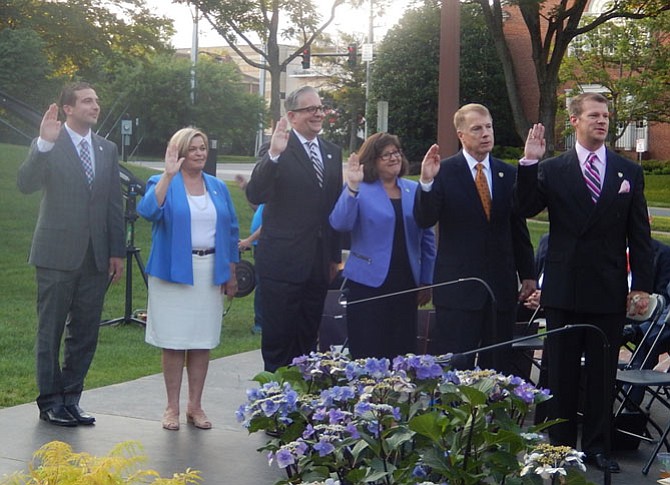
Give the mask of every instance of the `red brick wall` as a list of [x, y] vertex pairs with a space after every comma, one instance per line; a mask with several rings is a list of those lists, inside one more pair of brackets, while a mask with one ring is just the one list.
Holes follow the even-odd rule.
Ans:
[[[521, 94], [524, 114], [531, 121], [537, 120], [539, 105], [539, 90], [533, 65], [532, 54], [528, 32], [520, 12], [516, 6], [509, 6], [505, 9], [508, 15], [504, 23], [503, 29], [513, 60], [518, 89]], [[663, 160], [670, 160], [670, 124], [652, 124], [649, 129], [648, 152], [647, 158]], [[563, 140], [559, 137], [563, 127], [557, 124], [557, 138], [556, 143], [557, 149], [563, 145]], [[559, 0], [547, 0], [543, 5], [544, 10], [550, 9]], [[558, 94], [563, 94], [567, 85], [561, 87]], [[626, 154], [635, 160], [637, 153]], [[543, 34], [546, 28], [542, 28]]]

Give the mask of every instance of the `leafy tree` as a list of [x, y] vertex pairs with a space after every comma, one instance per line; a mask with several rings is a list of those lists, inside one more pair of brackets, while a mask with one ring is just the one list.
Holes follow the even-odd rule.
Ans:
[[[314, 0], [285, 1], [273, 0], [175, 0], [179, 3], [189, 3], [196, 6], [204, 17], [226, 42], [247, 64], [270, 72], [271, 92], [270, 111], [273, 121], [280, 119], [280, 78], [289, 63], [300, 55], [324, 30], [334, 20], [336, 8], [343, 4], [346, 0], [326, 0], [330, 7], [330, 13], [328, 19], [323, 20], [316, 9]], [[284, 59], [280, 59], [279, 41], [283, 38], [292, 41], [299, 40], [299, 46]], [[250, 58], [238, 45], [240, 41], [248, 45], [258, 57]], [[360, 5], [363, 0], [348, 0], [355, 5]], [[265, 50], [254, 40], [258, 36], [261, 46], [265, 44]], [[282, 28], [283, 23], [289, 26]]]
[[153, 16], [143, 0], [71, 0], [67, 2], [36, 0], [6, 0], [0, 8], [0, 29], [30, 29], [36, 32], [45, 44], [44, 54], [52, 65], [57, 67], [54, 76], [68, 78], [84, 78], [95, 83], [112, 78], [119, 67], [131, 63], [140, 58], [146, 58], [169, 49], [168, 42], [173, 32], [171, 19]]
[[[532, 121], [542, 122], [546, 128], [548, 153], [553, 152], [555, 145], [555, 120], [558, 106], [557, 95], [559, 84], [559, 70], [569, 44], [576, 36], [586, 33], [611, 20], [621, 18], [634, 20], [649, 17], [655, 17], [670, 9], [670, 3], [666, 0], [613, 0], [607, 3], [602, 13], [595, 16], [587, 22], [582, 23], [582, 18], [590, 0], [509, 0], [471, 0], [482, 8], [488, 29], [495, 41], [496, 49], [502, 64], [516, 129], [520, 137], [525, 138]], [[528, 120], [524, 113], [521, 100], [524, 94], [519, 92], [511, 54], [503, 29], [504, 5], [514, 5], [513, 13], [520, 12], [526, 26], [531, 45], [534, 73], [538, 83], [540, 96], [538, 120]]]
[[[30, 106], [44, 106], [47, 99], [53, 99], [54, 93], [59, 89], [61, 82], [57, 79], [51, 78], [53, 70], [44, 53], [44, 43], [35, 31], [28, 29], [5, 29], [0, 31], [0, 90], [6, 94], [22, 101]], [[31, 123], [7, 111], [0, 110], [0, 116], [5, 126], [0, 126], [0, 136], [4, 139], [13, 141], [17, 140], [16, 133], [22, 134], [24, 138], [18, 138], [22, 142], [28, 141], [37, 134], [37, 127]], [[26, 80], [31, 80], [31, 88], [26, 90]]]
[[[257, 96], [245, 92], [237, 66], [230, 62], [218, 62], [205, 58], [199, 60], [195, 70], [198, 81], [198, 93], [195, 105], [190, 104], [190, 76], [191, 64], [188, 59], [167, 55], [157, 56], [146, 64], [128, 68], [112, 87], [122, 95], [124, 110], [132, 119], [139, 118], [140, 122], [136, 142], [141, 142], [142, 152], [162, 155], [169, 137], [180, 127], [194, 124], [219, 141], [220, 146], [239, 154], [252, 154], [255, 134], [258, 122], [258, 113], [263, 111], [262, 100]], [[112, 134], [118, 137], [118, 129]]]
[[[399, 24], [389, 32], [379, 46], [375, 61], [371, 87], [373, 94], [372, 107], [375, 112], [377, 100], [387, 100], [389, 104], [389, 131], [400, 136], [405, 152], [410, 160], [421, 160], [427, 148], [437, 137], [437, 105], [439, 74], [440, 0], [426, 0], [422, 6], [407, 11]], [[510, 125], [509, 106], [500, 73], [501, 69], [494, 52], [493, 42], [484, 26], [480, 12], [471, 5], [462, 4], [461, 9], [461, 30], [460, 103], [477, 102], [485, 105], [491, 110], [496, 126], [496, 138], [498, 143], [517, 145], [519, 141], [515, 134], [505, 128]], [[376, 115], [368, 121], [376, 122]]]
[[611, 140], [614, 141], [623, 135], [626, 127], [638, 120], [645, 119], [649, 122], [670, 122], [670, 72], [667, 67], [670, 63], [670, 11], [656, 18], [649, 18], [636, 21], [609, 22], [576, 38], [570, 53], [564, 60], [560, 73], [563, 81], [576, 83], [576, 91], [583, 84], [600, 84], [608, 90], [612, 100]]
[[[323, 103], [331, 108], [326, 117], [324, 124], [324, 129], [327, 139], [343, 147], [348, 147], [350, 152], [357, 150], [363, 140], [358, 137], [363, 126], [365, 113], [365, 101], [366, 63], [360, 62], [360, 56], [355, 65], [350, 65], [347, 56], [334, 57], [320, 57], [311, 69], [324, 77], [326, 83], [319, 86], [324, 89], [320, 94]], [[340, 32], [336, 42], [329, 37], [325, 37], [313, 51], [342, 52], [341, 46], [353, 44], [362, 45], [363, 39]]]

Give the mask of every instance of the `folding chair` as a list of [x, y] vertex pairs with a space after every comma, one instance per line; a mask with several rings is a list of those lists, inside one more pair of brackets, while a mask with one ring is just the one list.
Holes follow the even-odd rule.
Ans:
[[[650, 325], [638, 343], [628, 338], [622, 346], [630, 352], [630, 357], [627, 361], [619, 362], [619, 369], [625, 369], [634, 368], [636, 359], [641, 357], [639, 350], [642, 347], [639, 345], [647, 339], [663, 313], [667, 303], [662, 295], [658, 294], [651, 294], [647, 310], [644, 314], [628, 315], [627, 318], [633, 322], [629, 325], [638, 326], [642, 323], [649, 321]], [[626, 331], [624, 328], [624, 338], [626, 335]]]
[[[616, 379], [618, 396], [621, 401], [615, 415], [615, 420], [625, 412], [626, 408], [633, 408], [644, 414], [641, 404], [629, 398], [632, 391], [635, 386], [643, 387], [645, 394], [651, 395], [657, 401], [658, 405], [663, 407], [670, 412], [670, 401], [667, 394], [670, 387], [670, 373], [646, 369], [635, 369], [631, 368], [638, 354], [645, 348], [649, 348], [642, 362], [642, 368], [654, 352], [654, 348], [670, 319], [670, 315], [660, 322], [654, 321], [645, 335], [642, 341], [637, 347], [626, 368], [618, 370]], [[664, 427], [658, 420], [662, 416], [657, 416], [655, 420], [650, 414], [647, 420], [648, 425], [643, 433], [635, 433], [627, 430], [617, 429], [616, 432], [655, 444], [651, 454], [642, 469], [643, 474], [647, 474], [656, 456], [664, 444], [669, 452], [670, 446], [667, 439], [670, 432], [670, 419], [666, 419]], [[658, 300], [657, 306], [663, 307], [666, 303], [661, 295], [651, 295]], [[654, 325], [660, 325], [659, 331], [654, 338], [650, 339], [651, 331]], [[654, 439], [649, 431], [650, 426], [658, 433], [658, 438]], [[661, 308], [656, 316], [657, 321], [663, 309]], [[648, 339], [654, 340], [649, 346]], [[654, 318], [654, 311], [649, 316]], [[670, 413], [663, 413], [667, 417]]]

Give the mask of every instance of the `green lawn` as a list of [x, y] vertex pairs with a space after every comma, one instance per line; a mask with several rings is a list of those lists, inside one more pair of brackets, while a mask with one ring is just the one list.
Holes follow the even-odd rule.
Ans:
[[[23, 195], [18, 192], [15, 181], [17, 169], [27, 151], [26, 147], [0, 144], [0, 157], [4, 166], [0, 178], [0, 230], [2, 245], [0, 253], [0, 343], [0, 408], [32, 401], [37, 393], [34, 379], [35, 293], [34, 270], [26, 261], [39, 204], [40, 194]], [[102, 328], [97, 352], [86, 382], [87, 389], [125, 381], [160, 372], [160, 350], [144, 343], [144, 329], [133, 324]], [[233, 301], [231, 310], [225, 318], [222, 333], [222, 344], [211, 353], [214, 358], [255, 349], [260, 346], [260, 338], [250, 333], [253, 320], [253, 294]], [[647, 179], [649, 205], [670, 206], [669, 177], [664, 175], [649, 175]], [[103, 319], [123, 316], [125, 304], [125, 283], [121, 282], [110, 289], [106, 298]], [[252, 212], [240, 190], [233, 184], [228, 184], [238, 212], [242, 235], [247, 235]], [[142, 257], [146, 261], [150, 246], [150, 225], [140, 217], [135, 224], [135, 245], [140, 248]], [[144, 309], [146, 304], [146, 290], [135, 263], [133, 263], [133, 309]], [[530, 221], [529, 226], [534, 244], [549, 227], [546, 222]], [[654, 221], [654, 227], [670, 231], [670, 219], [657, 217]], [[132, 165], [131, 171], [144, 180], [154, 172]], [[664, 235], [660, 239], [669, 242], [669, 238]]]
[[[16, 175], [18, 167], [27, 152], [27, 148], [0, 144], [0, 153], [3, 169], [0, 179], [0, 203], [3, 209], [0, 219], [2, 246], [0, 253], [0, 296], [0, 408], [32, 401], [37, 394], [34, 376], [34, 341], [36, 326], [34, 269], [26, 262], [39, 205], [40, 193], [25, 196], [16, 189]], [[105, 326], [101, 329], [98, 349], [86, 383], [87, 389], [125, 381], [160, 372], [160, 350], [144, 343], [144, 329], [140, 325]], [[224, 319], [221, 345], [211, 353], [214, 358], [260, 348], [260, 337], [252, 335], [250, 331], [253, 321], [253, 294], [233, 301], [230, 311]], [[125, 280], [110, 288], [105, 303], [103, 319], [123, 316], [125, 305]], [[229, 184], [240, 221], [241, 235], [247, 235], [252, 214], [242, 192], [233, 184]], [[150, 246], [150, 224], [141, 218], [135, 224], [135, 245], [141, 249], [141, 255], [146, 263]], [[146, 309], [146, 290], [137, 266], [133, 262], [133, 309]], [[154, 172], [133, 166], [130, 170], [144, 180]], [[259, 372], [263, 365], [259, 361]]]

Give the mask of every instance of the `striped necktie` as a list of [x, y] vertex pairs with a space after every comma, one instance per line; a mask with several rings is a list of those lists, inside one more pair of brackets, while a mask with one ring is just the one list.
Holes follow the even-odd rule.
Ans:
[[90, 152], [89, 145], [86, 139], [82, 139], [79, 145], [80, 149], [79, 153], [82, 164], [90, 188], [94, 178], [93, 166], [91, 157]]
[[601, 180], [599, 171], [595, 164], [598, 159], [597, 155], [591, 151], [587, 159], [584, 172], [584, 179], [594, 204], [598, 201], [601, 191]]
[[318, 180], [319, 186], [323, 189], [323, 182], [324, 178], [322, 162], [317, 153], [317, 144], [312, 141], [311, 142], [307, 142], [309, 154]]

